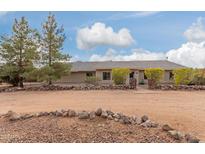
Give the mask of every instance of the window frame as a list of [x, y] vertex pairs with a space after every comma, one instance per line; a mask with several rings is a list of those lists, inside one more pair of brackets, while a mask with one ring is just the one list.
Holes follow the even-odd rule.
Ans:
[[94, 76], [92, 72], [86, 72], [86, 77], [90, 77]]
[[[111, 80], [111, 72], [102, 72], [102, 80], [107, 81]], [[109, 75], [108, 76], [108, 74], [109, 74]]]
[[144, 73], [144, 80], [147, 80], [147, 77], [144, 71], [143, 75]]

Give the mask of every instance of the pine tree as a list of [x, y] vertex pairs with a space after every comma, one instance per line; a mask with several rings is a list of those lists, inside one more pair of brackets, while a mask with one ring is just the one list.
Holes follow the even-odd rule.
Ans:
[[62, 25], [59, 29], [55, 17], [55, 16], [50, 13], [47, 19], [43, 25], [43, 31], [41, 37], [41, 48], [42, 52], [41, 61], [44, 67], [41, 68], [39, 77], [41, 81], [42, 80], [46, 81], [51, 85], [53, 80], [57, 80], [58, 79], [63, 75], [68, 74], [70, 69], [70, 65], [66, 62], [68, 62], [70, 58], [70, 56], [66, 54], [63, 54], [61, 50], [64, 48], [62, 48], [66, 37], [65, 38], [64, 29]]
[[37, 51], [38, 45], [37, 47], [38, 37], [36, 30], [31, 29], [25, 17], [21, 17], [21, 19], [19, 20], [15, 19], [12, 29], [12, 35], [10, 36], [1, 36], [0, 41], [0, 57], [1, 57], [4, 64], [2, 67], [3, 72], [1, 72], [2, 76], [8, 77], [8, 79], [14, 86], [18, 86], [23, 87], [23, 83], [24, 77], [25, 72], [28, 73], [28, 71], [32, 70], [34, 61], [38, 59], [38, 55]]

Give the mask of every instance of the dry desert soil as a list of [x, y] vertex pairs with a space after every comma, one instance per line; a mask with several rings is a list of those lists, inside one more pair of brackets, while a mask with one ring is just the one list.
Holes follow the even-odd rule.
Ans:
[[[0, 93], [0, 114], [6, 113], [9, 109], [10, 110], [20, 113], [23, 113], [45, 111], [51, 111], [61, 109], [73, 109], [77, 111], [84, 110], [88, 111], [95, 110], [100, 107], [104, 109], [108, 109], [117, 112], [121, 112], [128, 115], [134, 115], [138, 116], [147, 115], [151, 118], [150, 119], [163, 124], [169, 124], [174, 128], [180, 131], [189, 133], [197, 137], [202, 140], [205, 140], [205, 91], [154, 91], [143, 89], [138, 90], [112, 90], [78, 91], [71, 90], [67, 91], [26, 92], [25, 91], [8, 93]], [[20, 121], [15, 125], [22, 125]]]

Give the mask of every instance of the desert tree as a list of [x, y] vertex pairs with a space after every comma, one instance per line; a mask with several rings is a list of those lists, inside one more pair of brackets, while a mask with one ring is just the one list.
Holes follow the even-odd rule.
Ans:
[[49, 85], [51, 85], [53, 80], [54, 81], [60, 78], [64, 75], [69, 73], [70, 67], [68, 63], [70, 57], [68, 54], [64, 54], [62, 51], [63, 47], [63, 44], [66, 38], [65, 35], [63, 26], [59, 27], [58, 26], [57, 22], [54, 15], [50, 13], [49, 14], [47, 20], [43, 23], [42, 27], [41, 42], [41, 50], [42, 52], [41, 57], [41, 61], [43, 68], [42, 66], [39, 73], [39, 79], [43, 81], [47, 81]]
[[12, 33], [9, 37], [9, 35], [5, 35], [1, 36], [0, 41], [0, 56], [2, 60], [3, 64], [3, 65], [1, 69], [1, 76], [7, 77], [7, 80], [15, 86], [17, 86], [24, 87], [23, 82], [25, 73], [27, 73], [32, 70], [34, 61], [38, 59], [38, 54], [37, 50], [38, 46], [38, 36], [37, 31], [31, 28], [30, 27], [27, 20], [26, 21], [25, 17], [21, 17], [19, 20], [15, 19], [12, 28]]

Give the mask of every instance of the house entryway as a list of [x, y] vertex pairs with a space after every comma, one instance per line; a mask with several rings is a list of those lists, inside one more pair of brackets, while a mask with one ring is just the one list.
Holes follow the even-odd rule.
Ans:
[[136, 89], [137, 87], [137, 79], [135, 73], [136, 72], [131, 72], [129, 75], [129, 85], [131, 89]]

